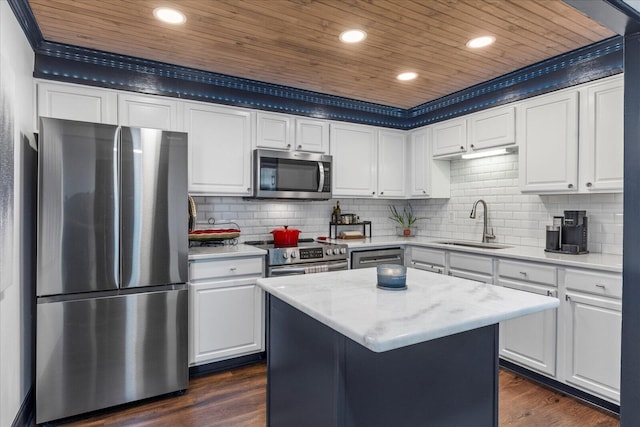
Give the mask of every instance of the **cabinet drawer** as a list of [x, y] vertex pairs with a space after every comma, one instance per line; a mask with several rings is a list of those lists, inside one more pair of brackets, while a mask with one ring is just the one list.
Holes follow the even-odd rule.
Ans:
[[565, 276], [565, 282], [566, 288], [578, 291], [586, 292], [598, 295], [618, 298], [622, 298], [622, 279], [621, 275], [601, 273], [597, 272], [577, 270], [567, 269]]
[[423, 248], [419, 248], [413, 247], [411, 250], [411, 260], [412, 266], [417, 266], [419, 265], [437, 267], [444, 267], [445, 263], [445, 252], [440, 250], [436, 250]]
[[500, 260], [498, 266], [498, 273], [500, 277], [513, 278], [521, 281], [534, 282], [553, 286], [557, 286], [557, 269], [552, 266], [505, 260]]
[[491, 275], [493, 275], [492, 258], [462, 254], [460, 253], [452, 252], [449, 256], [449, 262], [451, 268], [469, 271]]
[[240, 277], [238, 276], [254, 275], [261, 276], [263, 272], [263, 258], [259, 257], [251, 257], [249, 258], [239, 258], [216, 260], [194, 261], [190, 262], [189, 269], [189, 278], [192, 282], [197, 280], [217, 278]]

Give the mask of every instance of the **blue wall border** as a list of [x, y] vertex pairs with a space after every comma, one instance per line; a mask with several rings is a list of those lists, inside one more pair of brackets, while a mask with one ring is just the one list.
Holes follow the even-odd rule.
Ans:
[[407, 109], [373, 103], [242, 78], [68, 45], [44, 40], [27, 0], [8, 0], [35, 53], [34, 77], [100, 87], [278, 112], [400, 129], [411, 129], [549, 92], [623, 72], [622, 36], [617, 36], [552, 58], [432, 101]]

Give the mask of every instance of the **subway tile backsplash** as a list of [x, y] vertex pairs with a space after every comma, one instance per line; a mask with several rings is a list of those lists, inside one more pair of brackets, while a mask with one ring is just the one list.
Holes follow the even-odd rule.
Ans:
[[[417, 222], [418, 235], [430, 237], [481, 241], [484, 211], [479, 204], [476, 220], [468, 218], [475, 200], [484, 199], [488, 206], [488, 226], [496, 236], [495, 242], [545, 248], [545, 225], [550, 225], [554, 215], [562, 215], [564, 210], [586, 210], [589, 221], [588, 250], [597, 253], [622, 254], [623, 218], [623, 194], [582, 194], [542, 196], [522, 194], [518, 187], [518, 154], [469, 160], [454, 160], [451, 164], [451, 199], [410, 200], [415, 215], [428, 218]], [[302, 231], [301, 237], [313, 237], [329, 235], [329, 221], [333, 207], [338, 199], [343, 213], [355, 213], [363, 220], [372, 220], [372, 236], [394, 235], [396, 231], [395, 223], [389, 219], [389, 204], [401, 209], [408, 201], [402, 200], [354, 199], [342, 198], [319, 202], [246, 200], [240, 197], [194, 197], [197, 206], [198, 228], [208, 228], [207, 219], [214, 218], [218, 227], [227, 227], [229, 221], [236, 222], [241, 229], [241, 241], [267, 239], [271, 237], [269, 230], [286, 225], [298, 228]]]

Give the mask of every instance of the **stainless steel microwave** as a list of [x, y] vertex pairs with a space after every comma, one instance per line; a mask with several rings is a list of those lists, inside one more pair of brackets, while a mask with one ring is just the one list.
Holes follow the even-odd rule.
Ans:
[[313, 153], [290, 152], [260, 149], [255, 149], [253, 159], [253, 198], [269, 198], [315, 200], [326, 200], [332, 198], [332, 156]]

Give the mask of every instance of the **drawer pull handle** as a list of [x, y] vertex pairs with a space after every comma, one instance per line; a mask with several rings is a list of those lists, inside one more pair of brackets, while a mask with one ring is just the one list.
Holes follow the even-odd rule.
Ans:
[[549, 290], [547, 290], [547, 296], [553, 296], [553, 292]]
[[527, 272], [525, 271], [520, 271], [519, 273], [526, 278], [527, 276]]
[[235, 271], [238, 269], [235, 267], [230, 267], [230, 271]]
[[566, 301], [570, 301], [571, 299], [569, 295], [565, 295], [565, 299]]
[[599, 288], [604, 289], [606, 288], [606, 286], [602, 284], [596, 284], [595, 286]]

